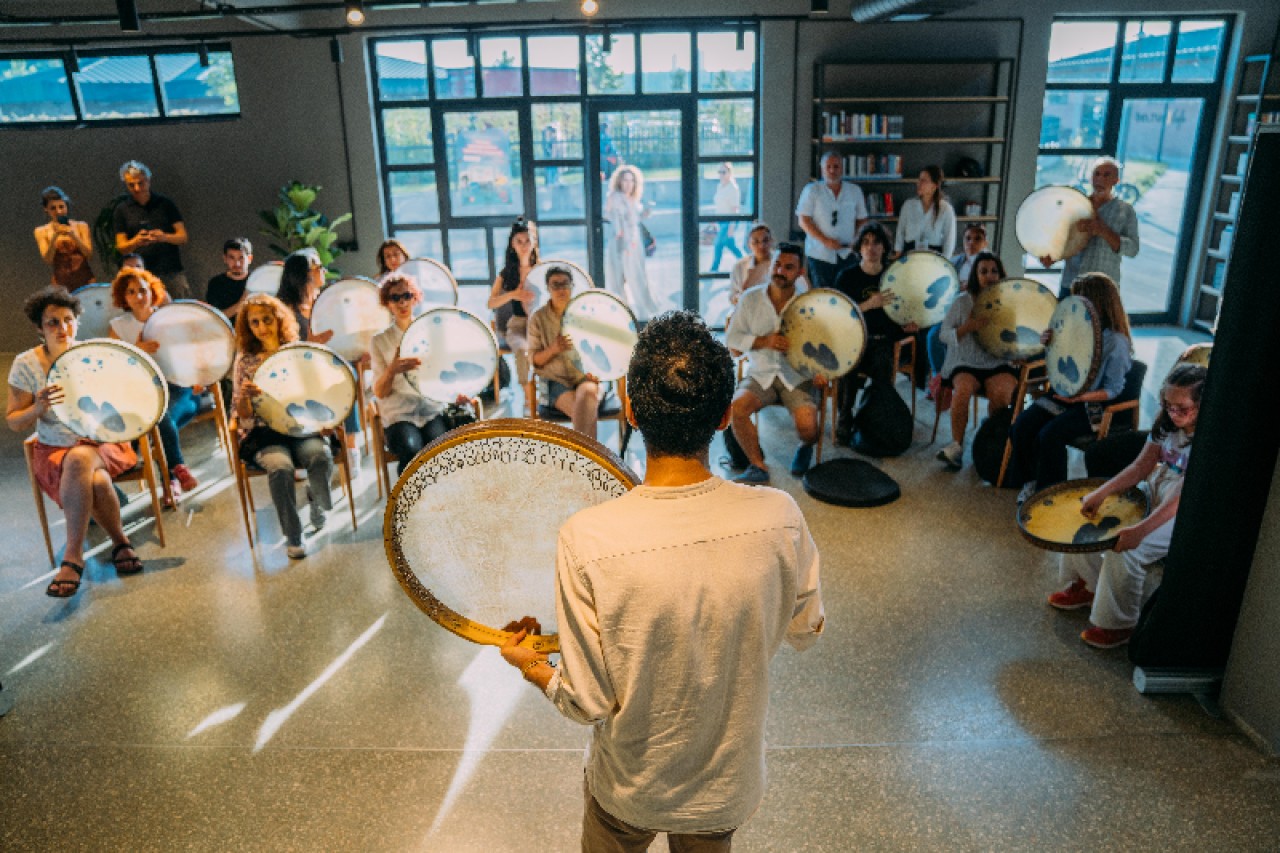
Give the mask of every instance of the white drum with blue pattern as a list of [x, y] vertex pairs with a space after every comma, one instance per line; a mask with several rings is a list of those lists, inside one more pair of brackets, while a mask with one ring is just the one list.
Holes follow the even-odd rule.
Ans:
[[475, 314], [460, 308], [439, 307], [427, 311], [410, 324], [401, 342], [400, 353], [402, 358], [419, 358], [422, 363], [418, 368], [405, 374], [408, 381], [425, 397], [443, 404], [453, 404], [459, 396], [473, 398], [483, 391], [493, 379], [497, 370], [499, 357], [496, 339], [488, 324]]
[[884, 309], [889, 318], [902, 327], [913, 323], [923, 329], [941, 322], [958, 292], [958, 275], [953, 264], [940, 254], [927, 250], [910, 251], [889, 266], [885, 272], [881, 284], [881, 291], [891, 291], [891, 296], [885, 299]]
[[97, 338], [109, 338], [111, 320], [126, 313], [123, 309], [114, 306], [112, 302], [112, 285], [108, 283], [91, 283], [76, 289], [73, 293], [81, 302], [81, 312], [78, 318], [77, 337], [82, 341]]
[[75, 343], [53, 362], [47, 375], [46, 384], [60, 386], [63, 399], [50, 410], [70, 431], [90, 440], [106, 443], [127, 442], [143, 436], [156, 425], [168, 406], [168, 389], [159, 367], [145, 352], [130, 344], [117, 340], [99, 339]]
[[569, 302], [564, 313], [561, 330], [572, 342], [583, 371], [605, 381], [617, 380], [625, 376], [638, 338], [637, 321], [628, 306], [616, 296], [604, 290], [593, 288], [576, 294]]
[[862, 359], [868, 338], [864, 319], [856, 304], [844, 293], [832, 289], [817, 288], [795, 296], [782, 311], [781, 334], [788, 339], [787, 361], [807, 379], [821, 374], [831, 380], [851, 372]]
[[356, 400], [356, 379], [348, 363], [327, 347], [318, 344], [301, 342], [286, 345], [268, 357], [257, 369], [252, 381], [263, 392], [252, 401], [255, 415], [275, 431], [294, 437], [307, 437], [342, 424]]

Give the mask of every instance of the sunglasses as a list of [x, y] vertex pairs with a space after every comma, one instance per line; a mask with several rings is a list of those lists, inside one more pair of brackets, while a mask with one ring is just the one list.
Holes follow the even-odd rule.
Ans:
[[402, 293], [389, 294], [386, 300], [390, 303], [398, 303], [412, 300], [414, 298], [415, 294], [411, 292], [400, 292]]

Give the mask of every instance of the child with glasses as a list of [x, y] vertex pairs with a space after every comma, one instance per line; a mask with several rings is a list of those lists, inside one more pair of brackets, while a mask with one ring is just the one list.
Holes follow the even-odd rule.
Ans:
[[1155, 588], [1147, 589], [1148, 569], [1167, 556], [1198, 416], [1207, 369], [1199, 365], [1179, 364], [1170, 372], [1161, 389], [1161, 412], [1140, 455], [1132, 464], [1082, 499], [1081, 512], [1086, 517], [1094, 517], [1106, 498], [1137, 485], [1148, 493], [1153, 510], [1142, 522], [1120, 530], [1113, 551], [1105, 554], [1063, 554], [1059, 577], [1069, 585], [1048, 597], [1048, 604], [1063, 611], [1090, 607], [1090, 625], [1081, 635], [1082, 641], [1097, 648], [1112, 648], [1128, 643], [1143, 604]]

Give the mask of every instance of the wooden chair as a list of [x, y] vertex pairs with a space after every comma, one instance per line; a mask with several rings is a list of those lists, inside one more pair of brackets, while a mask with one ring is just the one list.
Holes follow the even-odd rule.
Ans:
[[[514, 352], [498, 332], [495, 320], [491, 319], [490, 326], [496, 340], [499, 341], [498, 352], [500, 362], [507, 355], [514, 355]], [[495, 410], [501, 405], [500, 397], [502, 384], [501, 379], [501, 363], [495, 367], [495, 371], [493, 379], [493, 387], [494, 391], [493, 395]]]
[[[831, 425], [832, 435], [832, 443], [836, 443], [834, 434], [836, 415], [835, 410], [839, 380], [832, 380], [822, 389], [818, 405], [819, 420], [818, 429], [818, 439], [815, 446], [815, 464], [821, 462], [828, 421]], [[749, 361], [746, 355], [742, 355], [736, 361], [737, 379], [739, 384], [745, 374]], [[753, 422], [758, 426], [759, 420], [758, 415], [760, 410], [752, 415]], [[828, 409], [830, 409], [830, 416], [828, 419]]]
[[[895, 381], [898, 374], [905, 374], [908, 380], [910, 395], [910, 407], [913, 420], [916, 414], [916, 399], [917, 391], [915, 383], [915, 374], [917, 354], [916, 340], [915, 336], [907, 336], [895, 342], [893, 350], [893, 374]], [[904, 361], [903, 353], [905, 349], [910, 349], [910, 357]]]
[[[237, 420], [233, 417], [228, 424], [229, 435], [232, 443], [234, 470], [238, 496], [242, 511], [242, 516], [250, 548], [254, 547], [257, 532], [256, 511], [251, 488], [251, 478], [267, 476], [267, 472], [255, 466], [251, 467], [239, 458], [239, 442], [237, 432]], [[345, 430], [340, 426], [334, 429], [342, 449], [334, 456], [340, 475], [342, 489], [348, 500], [353, 532], [358, 527], [352, 482], [345, 442]]]
[[1012, 405], [1013, 409], [1010, 424], [1010, 433], [1006, 440], [1000, 468], [996, 483], [997, 488], [1002, 487], [1011, 455], [1012, 445], [1012, 426], [1025, 407], [1028, 394], [1031, 394], [1033, 399], [1047, 390], [1048, 380], [1046, 364], [1043, 358], [1022, 363], [1020, 368], [1018, 384], [1015, 390]]
[[235, 473], [235, 462], [232, 452], [232, 447], [228, 427], [227, 411], [220, 383], [216, 382], [208, 386], [213, 396], [214, 404], [212, 409], [200, 412], [193, 417], [190, 423], [197, 423], [211, 420], [214, 424], [215, 432], [219, 445], [228, 458], [229, 472], [234, 479]]
[[[157, 428], [153, 428], [138, 443], [139, 465], [117, 476], [112, 482], [139, 482], [149, 489], [152, 509], [156, 524], [157, 536], [162, 547], [167, 545], [163, 525], [160, 494], [168, 494], [168, 476], [157, 478], [155, 466], [157, 460], [152, 454], [152, 447], [157, 449], [159, 458], [163, 461], [163, 453]], [[34, 472], [34, 459], [36, 436], [32, 435], [23, 441], [23, 449], [34, 500], [44, 539], [51, 568], [57, 568], [50, 532], [47, 513], [44, 502], [45, 496], [37, 483]], [[157, 479], [164, 481], [164, 488], [160, 487]], [[162, 469], [166, 476], [168, 470]]]
[[[392, 482], [386, 467], [398, 461], [387, 446], [386, 437], [376, 398], [371, 398], [366, 408], [366, 418], [371, 425], [373, 437], [373, 448], [378, 498], [382, 499], [384, 494], [389, 498]], [[484, 410], [482, 402], [478, 397], [472, 397], [469, 402], [479, 420], [484, 420]]]
[[[538, 406], [538, 379], [535, 374], [524, 386], [528, 417], [537, 420], [544, 420], [552, 422], [566, 422], [572, 420], [569, 416], [551, 406]], [[619, 429], [619, 452], [623, 452], [628, 426], [625, 415], [626, 387], [626, 379], [623, 377], [619, 379], [600, 383], [602, 387], [613, 384], [619, 401], [619, 412], [611, 417], [616, 418]], [[606, 399], [603, 392], [600, 400]]]

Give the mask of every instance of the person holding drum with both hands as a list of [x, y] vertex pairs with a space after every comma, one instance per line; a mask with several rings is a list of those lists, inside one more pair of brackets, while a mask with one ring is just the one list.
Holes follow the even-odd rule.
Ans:
[[487, 305], [493, 311], [497, 334], [514, 355], [517, 381], [522, 388], [529, 379], [528, 319], [538, 295], [535, 289], [526, 286], [526, 279], [531, 269], [539, 263], [535, 226], [522, 218], [516, 220], [511, 227], [504, 259], [504, 265], [493, 283]]
[[[1133, 207], [1114, 195], [1114, 189], [1119, 182], [1121, 165], [1112, 157], [1103, 157], [1095, 161], [1091, 174], [1092, 193], [1089, 198], [1094, 211], [1094, 216], [1076, 223], [1075, 227], [1089, 238], [1083, 249], [1067, 258], [1063, 266], [1061, 296], [1068, 295], [1068, 284], [1082, 274], [1099, 273], [1106, 275], [1119, 287], [1121, 276], [1121, 257], [1135, 257], [1139, 250], [1139, 233], [1137, 217]], [[1038, 259], [1047, 268], [1060, 259], [1046, 255]]]
[[141, 572], [144, 567], [123, 529], [120, 505], [112, 479], [137, 465], [137, 454], [128, 443], [97, 443], [79, 437], [56, 418], [50, 408], [64, 401], [62, 390], [58, 385], [46, 385], [46, 377], [54, 361], [75, 343], [80, 301], [60, 288], [48, 287], [28, 298], [23, 311], [35, 326], [43, 344], [17, 355], [10, 370], [6, 420], [11, 430], [23, 433], [35, 428], [34, 476], [42, 491], [64, 510], [68, 538], [60, 567], [45, 591], [48, 596], [60, 598], [72, 597], [78, 590], [84, 569], [84, 544], [90, 518], [96, 521], [114, 543], [110, 559], [121, 576]]
[[548, 399], [553, 407], [570, 417], [574, 429], [591, 437], [596, 438], [600, 390], [598, 377], [583, 372], [573, 354], [573, 342], [561, 332], [564, 313], [572, 296], [573, 278], [569, 270], [562, 267], [553, 267], [545, 274], [546, 284], [549, 291], [549, 303], [538, 309], [529, 320], [528, 335], [530, 358], [536, 374], [547, 383]]
[[[1020, 414], [1011, 429], [1011, 451], [1009, 470], [1013, 484], [1023, 483], [1018, 499], [1019, 505], [1036, 492], [1067, 480], [1067, 445], [1074, 439], [1091, 433], [1093, 419], [1100, 416], [1100, 410], [1123, 391], [1126, 376], [1132, 364], [1132, 345], [1129, 325], [1117, 286], [1108, 276], [1090, 273], [1075, 279], [1070, 294], [1083, 297], [1093, 306], [1101, 333], [1101, 361], [1094, 380], [1088, 389], [1069, 398], [1053, 393], [1040, 397]], [[1053, 341], [1053, 329], [1042, 335], [1042, 342], [1048, 345]]]
[[1143, 604], [1153, 590], [1145, 589], [1149, 568], [1168, 553], [1199, 412], [1200, 402], [1207, 369], [1198, 365], [1177, 364], [1166, 379], [1161, 390], [1161, 411], [1138, 458], [1123, 471], [1083, 498], [1080, 511], [1087, 518], [1096, 518], [1105, 499], [1139, 485], [1147, 492], [1154, 509], [1143, 521], [1120, 530], [1118, 540], [1110, 553], [1063, 554], [1060, 571], [1065, 588], [1048, 596], [1048, 604], [1063, 611], [1090, 607], [1090, 626], [1080, 634], [1083, 642], [1098, 648], [1112, 648], [1129, 642]]
[[731, 407], [733, 433], [750, 463], [734, 481], [750, 485], [768, 484], [770, 477], [752, 415], [769, 404], [782, 403], [791, 414], [801, 441], [791, 463], [791, 474], [801, 476], [810, 468], [814, 445], [819, 438], [817, 405], [813, 389], [826, 387], [827, 378], [820, 374], [808, 381], [787, 361], [788, 339], [780, 333], [783, 310], [796, 294], [796, 281], [805, 273], [803, 250], [796, 244], [784, 243], [779, 246], [770, 283], [749, 289], [742, 295], [726, 334], [727, 344], [735, 355], [746, 354], [749, 362], [748, 370], [741, 381]]
[[251, 294], [245, 301], [236, 321], [237, 352], [234, 363], [232, 408], [238, 418], [239, 458], [266, 471], [270, 490], [291, 560], [306, 557], [302, 526], [296, 506], [294, 471], [299, 468], [307, 470], [312, 525], [318, 531], [324, 527], [326, 513], [333, 509], [329, 486], [334, 463], [324, 436], [297, 438], [278, 433], [255, 416], [253, 401], [262, 393], [253, 380], [258, 367], [282, 346], [299, 340], [298, 326], [293, 314], [278, 298], [265, 294]]
[[974, 316], [975, 300], [981, 292], [1005, 278], [1005, 269], [999, 257], [989, 252], [980, 252], [973, 264], [965, 291], [956, 298], [941, 325], [940, 339], [946, 347], [946, 357], [940, 373], [942, 386], [952, 389], [950, 416], [953, 441], [938, 453], [937, 458], [953, 470], [959, 470], [963, 463], [963, 441], [968, 427], [969, 405], [973, 395], [980, 392], [987, 396], [989, 414], [1009, 405], [1017, 386], [1017, 372], [1012, 364], [988, 353], [978, 344], [976, 332], [986, 324], [987, 318]]

